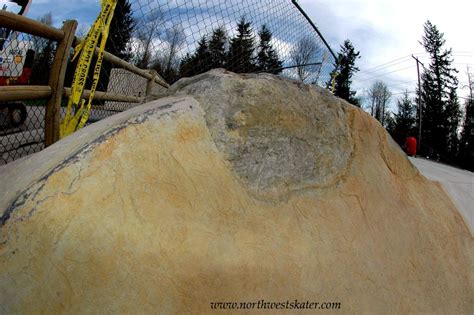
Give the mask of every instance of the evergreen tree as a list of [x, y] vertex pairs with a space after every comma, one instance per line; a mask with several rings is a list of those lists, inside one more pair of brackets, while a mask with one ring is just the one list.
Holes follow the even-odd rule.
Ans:
[[[355, 97], [356, 91], [352, 91], [351, 88], [352, 81], [351, 80], [352, 76], [359, 70], [355, 65], [356, 59], [360, 58], [360, 52], [356, 52], [354, 47], [349, 40], [345, 40], [338, 55], [335, 65], [335, 69], [331, 73], [331, 78], [335, 77], [335, 87], [334, 94], [339, 97], [344, 99], [353, 104], [360, 107], [359, 100]], [[332, 87], [332, 81], [328, 82], [328, 87]]]
[[48, 40], [46, 44], [39, 53], [36, 53], [36, 57], [33, 62], [31, 77], [30, 79], [32, 84], [45, 85], [49, 84], [48, 83], [50, 70], [52, 66], [54, 57], [55, 46], [54, 41]]
[[209, 71], [211, 68], [209, 61], [211, 59], [211, 55], [209, 50], [209, 46], [206, 37], [203, 37], [198, 43], [198, 47], [196, 51], [195, 57], [195, 64], [198, 72], [196, 73], [201, 73]]
[[[31, 76], [30, 81], [33, 84], [42, 85], [46, 85], [48, 84], [50, 69], [53, 63], [56, 46], [55, 42], [51, 40], [47, 40], [42, 38], [33, 37], [33, 43], [35, 52]], [[53, 18], [51, 12], [49, 12], [39, 18], [39, 22], [52, 26], [53, 24]]]
[[[106, 42], [105, 51], [106, 51], [114, 55], [127, 61], [131, 59], [131, 54], [127, 48], [135, 26], [135, 22], [132, 15], [131, 5], [130, 5], [129, 0], [118, 0], [110, 26], [109, 34]], [[103, 90], [107, 90], [109, 80], [113, 64], [105, 60], [104, 59], [101, 69], [98, 89]], [[90, 81], [89, 77], [88, 81]]]
[[131, 5], [128, 0], [118, 0], [111, 23], [108, 37], [105, 50], [113, 54], [126, 61], [130, 60], [130, 52], [127, 48], [132, 35], [133, 31], [135, 27], [135, 23], [132, 12]]
[[204, 35], [198, 42], [198, 46], [194, 54], [192, 55], [187, 54], [181, 61], [180, 66], [180, 77], [187, 77], [196, 75], [210, 70], [211, 68], [210, 62], [211, 58], [211, 53], [210, 53], [207, 39]]
[[[422, 108], [422, 121], [421, 154], [434, 157], [440, 156], [445, 158], [456, 150], [457, 129], [459, 121], [459, 104], [456, 94], [456, 90], [458, 83], [456, 76], [457, 70], [452, 67], [451, 49], [444, 49], [445, 42], [444, 35], [428, 20], [424, 25], [424, 35], [422, 41], [423, 46], [430, 56], [431, 60], [429, 67], [422, 75], [421, 100], [423, 105]], [[447, 159], [453, 160], [453, 156]]]
[[404, 95], [397, 102], [397, 112], [394, 116], [394, 121], [393, 130], [391, 130], [391, 134], [395, 141], [400, 145], [404, 145], [406, 137], [415, 135], [416, 131], [415, 124], [416, 126], [416, 108], [413, 102], [409, 97], [408, 91], [405, 91]]
[[455, 88], [450, 88], [448, 99], [446, 103], [446, 107], [444, 113], [446, 118], [445, 127], [447, 135], [447, 150], [448, 156], [452, 158], [453, 160], [457, 157], [459, 148], [459, 142], [458, 131], [462, 114], [461, 111], [459, 102]]
[[277, 74], [281, 73], [282, 69], [283, 61], [279, 60], [278, 54], [272, 46], [271, 42], [272, 34], [270, 30], [264, 24], [258, 34], [259, 36], [259, 41], [257, 57], [257, 61], [256, 70], [265, 72], [270, 73]]
[[193, 60], [194, 55], [190, 55], [188, 52], [181, 60], [180, 62], [179, 71], [179, 77], [185, 77], [192, 76], [193, 74], [193, 67], [192, 63], [194, 59]]
[[394, 115], [391, 111], [387, 111], [385, 119], [385, 128], [392, 136], [393, 137], [396, 126], [396, 123]]
[[252, 33], [251, 23], [246, 21], [243, 16], [237, 24], [237, 35], [230, 40], [230, 46], [229, 51], [227, 55], [227, 69], [234, 72], [239, 73], [247, 73], [254, 72], [256, 67], [255, 65], [254, 48], [254, 37]]
[[210, 69], [219, 68], [224, 68], [226, 60], [226, 51], [227, 35], [225, 30], [223, 27], [219, 27], [214, 30], [210, 40], [209, 39]]

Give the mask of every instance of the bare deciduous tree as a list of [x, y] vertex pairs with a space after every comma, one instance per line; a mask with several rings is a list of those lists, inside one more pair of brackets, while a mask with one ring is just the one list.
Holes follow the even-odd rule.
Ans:
[[317, 62], [316, 58], [318, 50], [319, 49], [317, 43], [312, 39], [308, 37], [302, 37], [296, 44], [290, 52], [290, 59], [296, 67], [298, 77], [303, 83], [310, 76], [311, 72], [315, 70], [316, 65], [306, 65], [308, 64]]
[[164, 74], [171, 72], [179, 67], [179, 61], [178, 54], [180, 50], [185, 42], [185, 36], [183, 28], [179, 23], [170, 28], [166, 31], [165, 36], [166, 47], [163, 47], [163, 51], [157, 51], [154, 64], [154, 68], [160, 72]]
[[89, 26], [88, 26], [84, 24], [80, 24], [77, 29], [76, 32], [76, 37], [82, 40], [84, 40], [89, 30]]
[[150, 63], [152, 55], [152, 46], [153, 40], [159, 38], [161, 34], [164, 21], [164, 14], [158, 9], [154, 9], [146, 16], [144, 21], [142, 25], [137, 27], [136, 40], [137, 40], [136, 55], [136, 62], [135, 62], [137, 66], [144, 69], [148, 67]]
[[[32, 48], [37, 54], [42, 52], [45, 48], [46, 46], [54, 44], [52, 43], [54, 42], [50, 41], [49, 41], [44, 38], [35, 36], [32, 36], [31, 39], [33, 46]], [[44, 24], [51, 26], [53, 25], [53, 19], [52, 14], [53, 13], [49, 12], [38, 18], [38, 21]]]
[[367, 92], [367, 99], [369, 103], [368, 108], [370, 110], [370, 114], [378, 120], [379, 120], [382, 125], [385, 126], [388, 109], [388, 103], [392, 95], [387, 86], [384, 82], [380, 81], [376, 81]]

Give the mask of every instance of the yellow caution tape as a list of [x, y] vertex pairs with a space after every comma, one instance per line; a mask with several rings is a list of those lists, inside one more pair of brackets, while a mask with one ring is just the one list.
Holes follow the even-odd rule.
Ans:
[[[73, 79], [71, 89], [71, 94], [68, 100], [66, 114], [60, 125], [60, 139], [83, 127], [89, 118], [92, 102], [98, 82], [107, 39], [114, 11], [118, 0], [101, 0], [101, 11], [85, 38], [84, 41], [77, 45], [74, 50], [73, 60], [79, 55], [78, 64]], [[94, 68], [92, 85], [90, 95], [86, 106], [82, 98], [88, 74], [96, 46], [99, 40], [99, 36], [101, 39], [97, 60]], [[71, 113], [73, 108], [76, 110], [76, 114]]]

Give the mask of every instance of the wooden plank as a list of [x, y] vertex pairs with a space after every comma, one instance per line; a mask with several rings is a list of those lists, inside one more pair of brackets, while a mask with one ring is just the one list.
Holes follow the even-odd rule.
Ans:
[[[154, 77], [146, 70], [141, 69], [132, 64], [131, 64], [124, 60], [108, 52], [104, 52], [104, 60], [105, 60], [120, 68], [125, 69], [133, 73], [145, 78], [150, 81]], [[154, 78], [154, 82], [168, 89], [170, 85], [157, 73]], [[74, 46], [78, 44], [82, 41], [76, 37]], [[99, 49], [97, 46], [94, 53], [97, 55], [99, 51]]]
[[149, 97], [151, 93], [153, 85], [155, 81], [155, 76], [157, 75], [157, 71], [153, 70], [150, 70], [150, 74], [152, 74], [152, 78], [148, 79], [146, 87], [145, 96], [145, 98]]
[[[128, 96], [126, 95], [116, 94], [109, 92], [96, 91], [94, 95], [94, 100], [113, 101], [119, 102], [140, 103], [143, 101], [143, 97]], [[69, 87], [65, 87], [63, 95], [69, 97], [71, 93], [71, 89]], [[90, 95], [90, 90], [84, 90], [83, 97], [83, 98], [88, 99]]]
[[52, 94], [52, 90], [50, 86], [23, 86], [19, 85], [17, 86], [0, 86], [0, 102], [20, 101], [25, 100], [45, 99], [49, 98]]
[[0, 10], [0, 27], [5, 27], [5, 28], [41, 37], [47, 38], [52, 40], [61, 41], [64, 36], [64, 31], [34, 20], [3, 10]]
[[62, 29], [65, 35], [63, 39], [59, 42], [52, 65], [48, 83], [52, 90], [52, 95], [48, 102], [46, 109], [45, 122], [45, 147], [50, 145], [59, 140], [60, 114], [60, 109], [64, 85], [65, 75], [72, 44], [75, 37], [75, 33], [77, 26], [77, 21], [71, 20], [67, 20], [64, 24]]

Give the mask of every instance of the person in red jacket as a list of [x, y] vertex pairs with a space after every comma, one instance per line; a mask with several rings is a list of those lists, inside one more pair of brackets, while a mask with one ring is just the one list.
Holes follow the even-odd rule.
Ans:
[[405, 152], [406, 152], [408, 156], [416, 156], [417, 148], [417, 141], [415, 137], [411, 136], [410, 136], [406, 138], [405, 145]]

